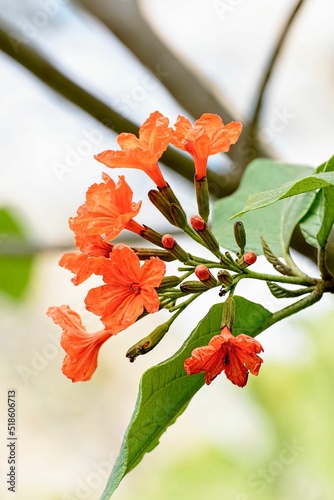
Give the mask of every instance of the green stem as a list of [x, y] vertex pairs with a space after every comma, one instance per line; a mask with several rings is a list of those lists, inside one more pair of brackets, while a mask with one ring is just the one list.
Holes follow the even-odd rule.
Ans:
[[326, 281], [331, 280], [332, 280], [333, 277], [329, 271], [327, 266], [326, 259], [326, 248], [324, 247], [319, 247], [318, 250], [318, 258], [317, 256], [318, 262], [318, 267], [321, 274], [322, 279]]
[[280, 282], [282, 283], [293, 284], [304, 286], [310, 286], [317, 284], [318, 280], [317, 279], [308, 277], [305, 275], [302, 277], [284, 276], [264, 274], [255, 272], [248, 269], [244, 269], [242, 274], [240, 275], [240, 279], [245, 278], [249, 278], [267, 281]]
[[170, 312], [172, 312], [179, 309], [181, 313], [192, 301], [193, 301], [198, 297], [200, 296], [202, 292], [198, 293], [196, 293], [192, 295], [189, 299], [185, 301], [180, 304], [176, 305], [175, 306], [170, 308]]
[[293, 275], [302, 279], [305, 280], [311, 279], [311, 278], [300, 270], [292, 258], [288, 250], [284, 255], [284, 259], [287, 265], [289, 266], [293, 273]]
[[298, 301], [272, 314], [270, 318], [261, 325], [261, 329], [259, 333], [265, 330], [271, 326], [279, 321], [299, 312], [304, 309], [314, 304], [320, 300], [323, 294], [322, 288], [315, 288], [313, 292], [309, 295]]

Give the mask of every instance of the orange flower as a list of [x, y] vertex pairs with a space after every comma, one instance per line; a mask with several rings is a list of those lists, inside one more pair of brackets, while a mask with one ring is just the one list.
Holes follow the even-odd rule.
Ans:
[[94, 272], [91, 265], [91, 258], [86, 254], [82, 254], [78, 252], [70, 252], [64, 254], [59, 261], [59, 265], [64, 268], [69, 270], [76, 275], [71, 280], [75, 285], [79, 285], [90, 277]]
[[59, 261], [59, 265], [77, 275], [70, 280], [77, 286], [90, 277], [94, 272], [94, 268], [92, 265], [93, 260], [97, 257], [101, 256], [108, 259], [110, 253], [113, 249], [113, 245], [107, 242], [99, 235], [93, 236], [76, 236], [75, 240], [77, 248], [80, 248], [81, 252], [69, 252], [64, 254]]
[[256, 340], [244, 334], [234, 337], [226, 325], [222, 329], [220, 335], [214, 336], [207, 346], [196, 348], [192, 353], [191, 357], [185, 360], [184, 366], [188, 375], [195, 374], [205, 371], [205, 381], [209, 385], [215, 377], [223, 371], [227, 377], [232, 383], [242, 387], [246, 385], [249, 371], [254, 375], [258, 375], [263, 360], [257, 354], [263, 351], [261, 344]]
[[190, 121], [183, 116], [179, 115], [175, 125], [175, 130], [172, 137], [171, 144], [180, 149], [187, 151], [193, 156], [195, 164], [196, 179], [200, 180], [206, 176], [207, 161], [209, 156], [222, 152], [228, 152], [231, 146], [237, 142], [242, 130], [242, 124], [239, 122], [231, 122], [225, 126], [222, 120], [217, 114], [205, 113], [195, 122], [194, 126], [191, 125]]
[[80, 249], [83, 254], [87, 254], [90, 257], [94, 257], [103, 256], [107, 258], [109, 257], [109, 255], [113, 248], [113, 245], [109, 243], [99, 235], [87, 236], [82, 236], [76, 235], [75, 240], [75, 246]]
[[97, 364], [98, 353], [101, 346], [112, 335], [110, 331], [106, 330], [102, 330], [95, 333], [88, 333], [86, 329], [82, 324], [80, 316], [66, 305], [59, 307], [50, 307], [46, 314], [53, 319], [54, 323], [59, 325], [63, 330], [61, 338], [61, 345], [66, 352], [62, 367], [63, 373], [74, 382], [89, 380], [95, 371]]
[[167, 183], [164, 178], [158, 165], [158, 161], [168, 146], [172, 132], [172, 129], [168, 127], [169, 120], [159, 112], [155, 110], [139, 129], [139, 139], [133, 133], [123, 133], [118, 136], [117, 141], [122, 151], [107, 150], [95, 156], [95, 159], [111, 168], [133, 168], [142, 170], [147, 173], [159, 188], [167, 187]]
[[124, 228], [139, 234], [146, 228], [131, 219], [138, 214], [141, 206], [141, 202], [133, 203], [132, 198], [133, 193], [129, 186], [126, 182], [124, 176], [119, 176], [119, 182], [116, 184], [107, 174], [103, 173], [102, 176], [103, 182], [100, 184], [93, 184], [88, 190], [86, 194], [86, 203], [80, 206], [77, 212], [77, 216], [69, 219], [69, 226], [77, 236], [81, 237], [105, 234], [105, 238], [110, 241], [116, 238]]
[[157, 312], [160, 304], [158, 295], [155, 289], [159, 286], [166, 270], [165, 263], [157, 257], [152, 257], [140, 267], [140, 261], [136, 254], [127, 246], [121, 244], [115, 246], [109, 260], [102, 257], [94, 259], [94, 273], [102, 275], [105, 285], [90, 290], [85, 300], [87, 309], [95, 314], [101, 316], [101, 320], [110, 331], [115, 334], [133, 324], [146, 308], [147, 313]]

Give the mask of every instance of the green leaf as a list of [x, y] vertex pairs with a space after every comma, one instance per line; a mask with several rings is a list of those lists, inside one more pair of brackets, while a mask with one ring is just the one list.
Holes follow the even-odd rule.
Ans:
[[279, 201], [286, 198], [315, 190], [334, 186], [334, 172], [322, 172], [324, 173], [315, 174], [296, 181], [292, 181], [285, 184], [278, 188], [267, 191], [256, 193], [250, 195], [243, 210], [232, 217], [238, 217], [251, 210], [255, 210], [266, 207]]
[[15, 299], [22, 299], [29, 283], [34, 258], [30, 255], [11, 255], [1, 251], [1, 246], [10, 242], [19, 247], [26, 239], [22, 229], [9, 210], [2, 208], [0, 211], [0, 290]]
[[[109, 499], [120, 483], [124, 476], [136, 466], [142, 459], [144, 454], [154, 449], [157, 445], [161, 436], [169, 426], [173, 424], [179, 415], [183, 413], [193, 396], [204, 384], [204, 373], [188, 376], [184, 369], [184, 360], [191, 355], [192, 351], [197, 347], [208, 344], [212, 337], [220, 332], [220, 325], [222, 317], [223, 304], [217, 304], [212, 307], [176, 354], [162, 363], [145, 372], [140, 383], [139, 392], [134, 412], [131, 421], [124, 437], [120, 452], [117, 458], [101, 500]], [[233, 330], [234, 334], [244, 333], [250, 336], [255, 336], [263, 330], [265, 322], [271, 317], [271, 313], [260, 305], [249, 301], [241, 297], [235, 297], [236, 305], [236, 318]]]
[[[323, 188], [324, 204], [324, 212], [320, 229], [317, 235], [317, 239], [319, 243], [320, 247], [325, 247], [334, 222], [334, 187]], [[329, 160], [326, 164], [324, 168], [324, 172], [334, 172], [334, 156]]]
[[317, 234], [319, 233], [324, 215], [324, 194], [322, 189], [316, 195], [314, 200], [311, 206], [305, 215], [300, 221], [300, 228], [303, 235], [306, 241], [311, 245], [317, 248], [318, 246]]
[[[308, 243], [316, 247], [324, 247], [326, 244], [334, 222], [334, 187], [322, 188], [319, 192], [318, 192], [312, 205], [301, 221], [300, 225], [302, 233]], [[324, 172], [334, 172], [334, 155], [327, 163], [317, 168], [318, 172], [320, 169]]]
[[281, 235], [282, 249], [287, 252], [288, 251], [293, 231], [296, 225], [308, 212], [313, 203], [316, 196], [316, 192], [309, 192], [301, 195], [297, 198], [290, 198], [284, 201], [280, 224], [281, 231]]
[[[242, 178], [241, 184], [235, 193], [215, 203], [213, 213], [213, 231], [221, 246], [232, 251], [238, 251], [238, 247], [234, 239], [233, 224], [229, 219], [245, 204], [249, 195], [260, 189], [265, 190], [302, 177], [313, 174], [314, 169], [310, 167], [278, 163], [274, 160], [258, 159], [249, 164]], [[303, 216], [310, 201], [305, 200], [305, 206], [300, 206], [298, 211], [294, 212], [294, 217], [288, 218], [284, 215], [289, 226], [283, 236], [281, 227], [282, 214], [286, 214], [285, 205], [289, 200], [284, 200], [269, 206], [258, 212], [246, 213], [242, 218], [247, 234], [247, 244], [246, 249], [251, 250], [260, 255], [263, 251], [260, 239], [262, 235], [277, 256], [282, 256], [289, 237], [289, 232], [299, 221], [298, 217]]]

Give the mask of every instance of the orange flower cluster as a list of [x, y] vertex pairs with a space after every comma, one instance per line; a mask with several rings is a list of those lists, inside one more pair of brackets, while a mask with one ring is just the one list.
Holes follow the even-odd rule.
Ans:
[[[176, 243], [169, 249], [167, 238], [134, 220], [141, 208], [141, 202], [132, 202], [133, 192], [122, 175], [117, 184], [104, 172], [101, 183], [92, 185], [87, 191], [85, 203], [80, 206], [75, 217], [69, 218], [69, 225], [75, 236], [76, 252], [64, 253], [58, 264], [74, 273], [73, 282], [77, 286], [93, 275], [102, 276], [103, 284], [89, 291], [85, 300], [87, 310], [98, 316], [105, 327], [95, 333], [88, 333], [82, 323], [79, 315], [68, 306], [50, 307], [47, 314], [62, 328], [61, 344], [66, 352], [62, 370], [73, 382], [89, 380], [96, 369], [99, 349], [106, 340], [133, 324], [144, 312], [155, 313], [161, 306], [157, 289], [161, 284], [166, 271], [165, 263], [153, 252], [144, 254], [145, 262], [141, 267], [137, 251], [122, 244], [113, 245], [113, 241], [125, 228], [166, 249], [157, 254], [170, 253], [173, 258], [177, 248], [181, 256], [188, 258], [188, 254], [181, 251]], [[111, 168], [133, 168], [142, 170], [154, 181], [158, 188], [156, 198], [161, 197], [162, 208], [166, 211], [172, 203], [174, 211], [182, 219], [182, 210], [158, 166], [159, 159], [170, 144], [190, 153], [194, 158], [196, 180], [201, 181], [206, 175], [208, 156], [226, 151], [237, 141], [243, 126], [236, 121], [225, 125], [219, 116], [207, 113], [197, 120], [193, 127], [186, 118], [179, 116], [174, 129], [170, 127], [168, 119], [156, 110], [139, 129], [139, 137], [129, 133], [121, 133], [116, 140], [122, 150], [117, 151], [107, 150], [95, 156], [96, 160]], [[262, 360], [256, 354], [263, 349], [258, 342], [245, 335], [234, 337], [228, 329], [224, 328], [219, 336], [214, 337], [206, 347], [195, 349], [191, 357], [184, 364], [188, 374], [205, 371], [206, 382], [210, 383], [223, 369], [232, 382], [240, 386], [245, 385], [249, 371], [254, 374], [258, 373]]]

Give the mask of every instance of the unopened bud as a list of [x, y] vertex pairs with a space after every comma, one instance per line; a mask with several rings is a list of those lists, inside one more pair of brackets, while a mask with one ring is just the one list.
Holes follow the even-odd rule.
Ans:
[[199, 231], [203, 231], [206, 227], [206, 223], [203, 218], [198, 215], [195, 215], [190, 218], [190, 222], [192, 227], [196, 232]]
[[170, 207], [170, 213], [173, 219], [173, 224], [182, 229], [184, 229], [187, 224], [187, 220], [185, 212], [180, 207], [180, 206], [174, 203], [171, 203], [169, 209]]
[[197, 203], [198, 207], [198, 211], [202, 218], [206, 221], [208, 220], [210, 212], [210, 204], [209, 195], [208, 182], [206, 176], [199, 180], [197, 180], [195, 175], [195, 184]]
[[246, 234], [244, 226], [242, 222], [241, 221], [237, 221], [234, 225], [234, 234], [235, 240], [240, 249], [242, 255], [244, 251], [246, 244]]
[[232, 275], [225, 270], [220, 270], [217, 275], [217, 278], [221, 284], [222, 283], [225, 287], [228, 287], [232, 285], [233, 283], [233, 279]]
[[193, 281], [189, 280], [182, 283], [180, 286], [181, 291], [185, 293], [198, 293], [203, 292], [208, 290], [208, 287], [204, 284], [198, 281]]
[[217, 281], [212, 274], [208, 268], [203, 264], [200, 264], [196, 266], [195, 270], [195, 274], [197, 278], [209, 288], [211, 288], [217, 285]]
[[173, 236], [169, 234], [164, 234], [162, 237], [161, 241], [164, 248], [168, 249], [172, 249], [174, 246], [176, 242]]
[[162, 260], [168, 262], [175, 260], [175, 259], [170, 253], [165, 250], [161, 249], [149, 248], [144, 248], [132, 247], [132, 249], [140, 260], [144, 260], [148, 259], [152, 257], [158, 257]]
[[248, 266], [253, 264], [256, 262], [257, 258], [256, 254], [252, 252], [246, 252], [241, 258], [237, 260], [237, 262], [238, 266], [242, 269], [248, 267]]
[[193, 216], [190, 220], [191, 224], [193, 228], [203, 241], [206, 245], [209, 250], [216, 255], [220, 254], [219, 253], [219, 244], [216, 239], [209, 227], [202, 217], [197, 216]]
[[172, 288], [178, 286], [180, 282], [180, 278], [176, 276], [167, 276], [163, 278], [158, 289], [157, 288], [158, 293], [163, 290], [168, 288]]
[[137, 343], [128, 350], [125, 357], [129, 358], [130, 362], [134, 362], [137, 357], [141, 355], [145, 354], [154, 348], [162, 339], [169, 329], [171, 323], [167, 322], [159, 326], [150, 334]]
[[161, 242], [164, 248], [179, 261], [184, 263], [188, 261], [189, 259], [189, 255], [183, 249], [175, 240], [173, 236], [169, 234], [166, 234], [162, 236]]
[[224, 326], [228, 327], [230, 331], [232, 331], [235, 315], [235, 302], [233, 297], [229, 296], [226, 300], [223, 307], [223, 313], [221, 325], [221, 330]]
[[149, 199], [151, 202], [162, 214], [172, 225], [176, 225], [175, 224], [174, 220], [170, 212], [170, 203], [163, 195], [160, 191], [156, 190], [150, 190], [148, 194]]
[[160, 193], [164, 196], [169, 203], [170, 204], [174, 204], [178, 206], [179, 208], [183, 213], [184, 218], [186, 218], [186, 215], [183, 209], [181, 204], [175, 194], [171, 187], [167, 184], [165, 187], [161, 188], [159, 188]]
[[163, 248], [163, 245], [161, 241], [163, 235], [160, 233], [156, 231], [145, 225], [143, 225], [145, 229], [145, 230], [140, 233], [140, 236], [147, 240], [148, 241], [158, 246]]

